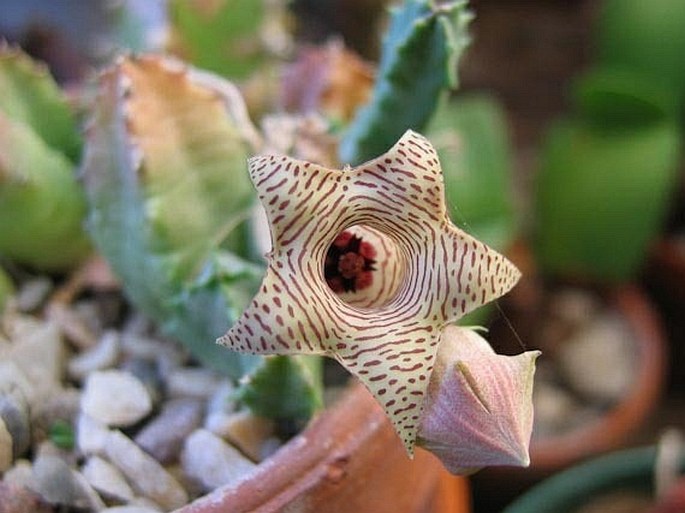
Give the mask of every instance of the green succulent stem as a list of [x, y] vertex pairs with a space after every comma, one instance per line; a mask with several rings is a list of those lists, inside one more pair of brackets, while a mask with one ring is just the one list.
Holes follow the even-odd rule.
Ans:
[[45, 66], [34, 61], [30, 57], [19, 50], [4, 46], [0, 42], [0, 110], [9, 118], [23, 123], [32, 129], [46, 145], [62, 154], [73, 163], [77, 163], [80, 159], [82, 143], [75, 117], [63, 93], [51, 76]]
[[275, 369], [258, 356], [233, 352], [214, 343], [217, 337], [228, 329], [253, 298], [264, 272], [264, 265], [251, 261], [244, 227], [253, 207], [255, 193], [246, 171], [250, 140], [257, 133], [244, 115], [242, 100], [232, 84], [169, 59], [150, 56], [122, 59], [102, 76], [99, 95], [88, 132], [83, 178], [90, 202], [89, 227], [96, 244], [124, 284], [125, 293], [148, 316], [160, 323], [166, 333], [183, 343], [200, 362], [240, 382], [239, 392], [254, 411], [271, 418], [307, 418], [320, 405], [321, 378], [307, 367], [288, 360]]
[[306, 421], [319, 409], [323, 407], [323, 396], [321, 387], [316, 385], [322, 381], [322, 359], [317, 356], [269, 356], [261, 359], [260, 365], [249, 375], [244, 377], [242, 386], [235, 397], [257, 414], [262, 416], [299, 421]]
[[389, 28], [384, 40], [377, 80], [369, 103], [361, 109], [344, 134], [339, 153], [341, 161], [355, 165], [385, 152], [407, 129], [422, 130], [429, 120], [437, 107], [443, 92], [457, 86], [457, 62], [468, 42], [467, 28], [472, 16], [463, 0], [441, 3], [428, 0], [408, 0], [392, 12]]

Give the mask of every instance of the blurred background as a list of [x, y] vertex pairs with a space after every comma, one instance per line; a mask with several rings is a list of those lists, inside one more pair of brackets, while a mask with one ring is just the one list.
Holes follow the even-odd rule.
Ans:
[[[685, 1], [669, 0], [472, 0], [471, 42], [459, 63], [459, 86], [425, 130], [441, 152], [451, 215], [463, 228], [508, 254], [524, 272], [523, 280], [511, 294], [470, 321], [489, 326], [489, 340], [498, 352], [514, 354], [524, 349], [542, 348], [534, 394], [536, 413], [530, 470], [487, 469], [470, 477], [475, 513], [499, 512], [535, 484], [575, 464], [615, 450], [658, 443], [668, 428], [685, 429], [685, 172], [682, 149], [685, 106]], [[122, 51], [165, 51], [235, 81], [245, 96], [252, 119], [259, 125], [273, 113], [318, 114], [326, 128], [302, 129], [280, 147], [295, 148], [302, 142], [322, 163], [336, 164], [335, 139], [370, 93], [390, 3], [384, 0], [168, 0], [50, 0], [1, 0], [0, 5], [0, 37], [45, 64], [79, 111], [87, 102], [94, 72]], [[576, 511], [623, 513], [656, 510], [651, 497], [636, 487], [604, 496]], [[15, 279], [38, 266], [11, 254], [9, 241], [0, 253]]]

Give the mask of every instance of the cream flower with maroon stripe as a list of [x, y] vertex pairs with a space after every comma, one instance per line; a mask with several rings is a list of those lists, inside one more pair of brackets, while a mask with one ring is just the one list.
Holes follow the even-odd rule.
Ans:
[[[249, 161], [249, 172], [268, 217], [273, 246], [260, 291], [235, 325], [218, 341], [236, 351], [269, 354], [320, 354], [333, 357], [366, 385], [388, 415], [408, 451], [412, 455], [427, 388], [443, 329], [467, 313], [509, 291], [521, 275], [506, 258], [454, 226], [446, 215], [442, 173], [435, 149], [423, 136], [409, 130], [386, 154], [352, 169], [336, 170], [282, 156], [258, 156]], [[375, 275], [363, 301], [355, 301], [351, 289], [339, 294], [326, 281], [325, 270], [331, 247], [346, 230], [351, 230], [374, 248], [373, 262], [367, 270]], [[342, 273], [362, 272], [366, 263], [349, 257], [340, 267]]]

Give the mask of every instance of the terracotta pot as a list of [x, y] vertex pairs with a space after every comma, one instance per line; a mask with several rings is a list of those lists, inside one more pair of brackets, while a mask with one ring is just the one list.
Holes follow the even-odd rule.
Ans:
[[658, 282], [659, 287], [666, 289], [673, 297], [676, 301], [685, 302], [685, 249], [683, 243], [672, 239], [664, 239], [655, 244], [651, 253], [651, 258], [647, 269], [648, 275]]
[[379, 407], [367, 391], [360, 385], [354, 385], [334, 406], [323, 413], [302, 433], [290, 441], [274, 455], [260, 465], [252, 476], [237, 487], [219, 489], [181, 509], [176, 513], [268, 513], [272, 512], [323, 513], [367, 512], [380, 513], [461, 513], [470, 511], [470, 500], [467, 481], [463, 478], [451, 476], [443, 468], [437, 459], [425, 451], [418, 450], [414, 460], [409, 460], [402, 445]]
[[531, 447], [531, 468], [532, 472], [547, 473], [568, 466], [583, 459], [621, 447], [644, 423], [658, 403], [666, 379], [666, 344], [662, 328], [657, 315], [647, 298], [636, 286], [625, 285], [616, 289], [610, 294], [609, 299], [619, 313], [623, 315], [634, 336], [639, 354], [636, 360], [638, 365], [631, 388], [616, 405], [595, 421], [565, 434], [533, 440]]

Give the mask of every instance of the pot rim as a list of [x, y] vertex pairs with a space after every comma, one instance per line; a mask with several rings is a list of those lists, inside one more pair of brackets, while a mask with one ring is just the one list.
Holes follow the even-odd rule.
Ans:
[[[223, 508], [215, 506], [230, 500], [244, 500], [262, 504], [267, 502], [273, 498], [274, 493], [294, 495], [307, 487], [307, 483], [297, 482], [293, 476], [314, 472], [322, 453], [329, 453], [325, 458], [332, 473], [343, 461], [343, 453], [353, 452], [365, 440], [372, 436], [382, 428], [378, 419], [374, 419], [375, 410], [369, 402], [369, 397], [360, 385], [352, 385], [338, 400], [335, 405], [318, 414], [306, 429], [290, 440], [274, 454], [262, 462], [237, 485], [231, 485], [217, 489], [199, 498], [177, 511], [177, 513], [216, 512], [223, 512]], [[345, 422], [353, 422], [363, 430], [355, 436], [343, 430]], [[295, 490], [287, 490], [293, 485], [297, 485]], [[268, 479], [269, 487], [262, 485]]]
[[359, 503], [375, 502], [373, 510], [387, 512], [395, 511], [394, 503], [386, 503], [389, 497], [401, 504], [396, 511], [433, 511], [431, 504], [451, 504], [455, 513], [466, 513], [470, 508], [470, 494], [465, 478], [450, 475], [432, 454], [417, 448], [414, 461], [410, 461], [401, 442], [380, 407], [366, 389], [359, 382], [353, 382], [334, 404], [319, 414], [304, 431], [289, 441], [274, 454], [261, 463], [238, 484], [233, 484], [217, 489], [179, 509], [175, 513], [273, 513], [291, 509], [298, 511], [321, 511], [319, 506], [324, 503], [330, 512], [359, 511]]

